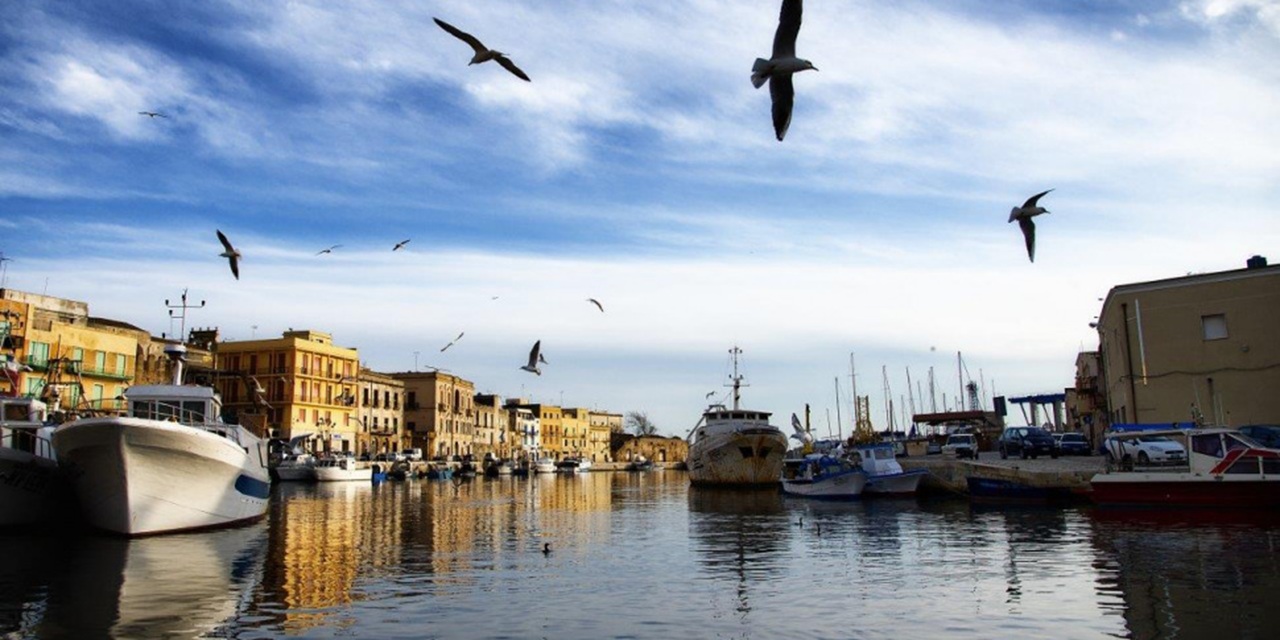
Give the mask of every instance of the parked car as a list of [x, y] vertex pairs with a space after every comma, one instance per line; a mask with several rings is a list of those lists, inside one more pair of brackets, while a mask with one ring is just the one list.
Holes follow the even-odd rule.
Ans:
[[1265, 447], [1272, 448], [1280, 448], [1280, 425], [1247, 425], [1239, 428], [1239, 432], [1247, 436]]
[[1117, 462], [1124, 468], [1131, 468], [1136, 464], [1142, 466], [1187, 464], [1187, 453], [1180, 443], [1160, 435], [1144, 435], [1124, 438], [1111, 436], [1106, 438], [1104, 447], [1110, 462]]
[[1089, 444], [1083, 433], [1059, 433], [1053, 435], [1058, 453], [1058, 455], [1090, 455], [1090, 450]]
[[978, 443], [975, 435], [970, 433], [956, 433], [948, 436], [948, 438], [942, 449], [943, 454], [951, 453], [957, 458], [963, 458], [976, 459], [978, 454]]
[[1058, 456], [1054, 441], [1049, 432], [1040, 427], [1023, 426], [1019, 427], [1009, 427], [1004, 430], [997, 442], [997, 447], [1001, 458], [1004, 459], [1011, 455], [1018, 455], [1025, 459], [1029, 457], [1035, 458], [1043, 454], [1054, 458]]

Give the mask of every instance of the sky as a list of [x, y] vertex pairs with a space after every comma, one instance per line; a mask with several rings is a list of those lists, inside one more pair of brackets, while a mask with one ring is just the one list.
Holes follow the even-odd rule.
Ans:
[[[1273, 0], [926, 2], [807, 2], [796, 50], [819, 69], [796, 74], [793, 120], [784, 142], [773, 137], [768, 90], [751, 87], [754, 58], [769, 57], [780, 3], [742, 0], [386, 1], [49, 2], [8, 0], [0, 19], [0, 279], [5, 287], [88, 302], [92, 315], [128, 322], [157, 334], [177, 332], [164, 303], [183, 294], [206, 305], [188, 313], [188, 327], [218, 327], [226, 340], [274, 337], [291, 328], [325, 331], [377, 372], [439, 368], [473, 381], [479, 392], [621, 413], [644, 411], [663, 434], [685, 436], [712, 398], [726, 399], [731, 347], [740, 347], [744, 407], [772, 412], [781, 426], [808, 404], [816, 431], [848, 433], [853, 382], [882, 430], [890, 398], [900, 427], [902, 410], [953, 407], [962, 376], [980, 383], [985, 397], [1059, 392], [1073, 383], [1075, 355], [1098, 345], [1091, 323], [1111, 286], [1240, 267], [1255, 253], [1280, 261], [1280, 1]], [[433, 24], [437, 16], [504, 52], [533, 79], [526, 83], [491, 62], [469, 67], [471, 49]], [[1047, 188], [1032, 263], [1008, 210]], [[239, 281], [231, 275], [214, 231], [222, 230], [242, 253]], [[548, 362], [539, 377], [519, 369], [537, 339]]]

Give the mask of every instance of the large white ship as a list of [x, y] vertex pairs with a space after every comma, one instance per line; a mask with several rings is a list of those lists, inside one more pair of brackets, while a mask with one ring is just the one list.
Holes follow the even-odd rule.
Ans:
[[59, 461], [69, 466], [80, 502], [89, 524], [108, 531], [131, 536], [216, 527], [257, 519], [265, 514], [270, 487], [267, 443], [242, 426], [221, 422], [221, 400], [213, 388], [181, 384], [183, 347], [175, 344], [166, 350], [174, 362], [174, 384], [133, 386], [125, 392], [128, 416], [81, 419], [58, 426], [52, 438]]
[[780, 482], [783, 464], [788, 442], [781, 429], [769, 424], [770, 412], [748, 410], [740, 408], [740, 392], [742, 377], [738, 373], [737, 357], [742, 351], [735, 346], [730, 352], [733, 363], [732, 388], [732, 409], [720, 404], [710, 405], [691, 434], [687, 466], [691, 482], [696, 486], [738, 486], [742, 487], [775, 485]]

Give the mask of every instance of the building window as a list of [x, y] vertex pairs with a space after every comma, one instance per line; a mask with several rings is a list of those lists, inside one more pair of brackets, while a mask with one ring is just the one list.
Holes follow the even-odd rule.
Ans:
[[1214, 340], [1226, 339], [1228, 335], [1226, 320], [1224, 314], [1215, 314], [1202, 316], [1202, 322], [1203, 336], [1205, 341]]

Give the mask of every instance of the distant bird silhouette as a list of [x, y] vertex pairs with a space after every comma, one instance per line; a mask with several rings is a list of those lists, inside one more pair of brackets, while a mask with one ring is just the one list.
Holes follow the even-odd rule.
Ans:
[[804, 518], [800, 517], [795, 524], [795, 525], [799, 527], [803, 527], [803, 519]]
[[712, 391], [705, 394], [705, 398], [708, 399], [715, 395], [716, 391]]
[[328, 254], [332, 253], [333, 249], [339, 248], [344, 245], [339, 244], [335, 244], [316, 253], [316, 255]]
[[589, 298], [586, 300], [593, 304], [603, 313], [604, 311], [602, 306], [600, 302], [593, 298]]
[[236, 249], [235, 249], [227, 238], [220, 230], [216, 230], [217, 236], [225, 250], [219, 255], [228, 259], [230, 268], [234, 276], [238, 281], [238, 261], [242, 254]]
[[520, 367], [523, 370], [528, 371], [540, 376], [541, 372], [538, 366], [539, 362], [545, 363], [545, 359], [542, 358], [540, 350], [540, 339], [533, 346], [529, 354], [528, 360], [527, 364]]
[[794, 102], [793, 73], [805, 70], [817, 70], [810, 61], [795, 57], [795, 44], [801, 24], [802, 10], [802, 0], [783, 0], [770, 59], [757, 58], [752, 69], [751, 81], [758, 90], [767, 80], [769, 82], [772, 105], [772, 117], [777, 140], [782, 141], [789, 127]]
[[168, 118], [168, 116], [162, 113], [150, 111], [139, 111], [138, 114], [147, 116], [152, 119], [159, 117], [164, 118]]
[[399, 250], [411, 241], [411, 239], [405, 239], [395, 244], [392, 250], [395, 251]]
[[437, 18], [432, 18], [444, 30], [471, 46], [475, 52], [468, 66], [494, 60], [514, 75], [525, 81], [530, 81], [529, 77], [501, 52], [489, 49], [475, 37]]
[[543, 547], [542, 552], [545, 555], [550, 555], [552, 552], [550, 542], [546, 542]]
[[1050, 212], [1043, 207], [1037, 205], [1039, 198], [1054, 190], [1050, 189], [1030, 197], [1021, 207], [1012, 208], [1008, 223], [1017, 220], [1024, 236], [1026, 247], [1030, 261], [1034, 263], [1035, 241], [1035, 225], [1032, 218], [1037, 215]]
[[459, 340], [462, 338], [465, 332], [460, 332], [458, 336], [439, 350], [443, 352], [455, 344]]

